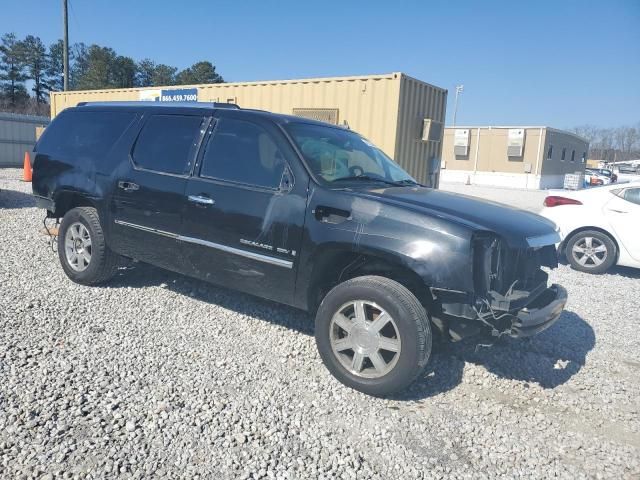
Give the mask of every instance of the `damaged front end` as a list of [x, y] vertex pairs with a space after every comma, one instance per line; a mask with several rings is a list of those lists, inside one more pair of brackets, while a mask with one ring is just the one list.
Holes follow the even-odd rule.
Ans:
[[456, 340], [489, 329], [493, 337], [507, 335], [513, 337], [526, 337], [538, 333], [552, 325], [559, 317], [567, 301], [567, 291], [557, 284], [547, 286], [548, 275], [541, 267], [557, 268], [557, 254], [553, 238], [531, 243], [522, 248], [513, 248], [498, 236], [489, 232], [479, 232], [474, 235], [472, 246], [473, 250], [473, 294], [445, 291], [434, 292], [440, 301], [441, 311], [438, 320], [442, 329], [447, 330], [452, 339]]

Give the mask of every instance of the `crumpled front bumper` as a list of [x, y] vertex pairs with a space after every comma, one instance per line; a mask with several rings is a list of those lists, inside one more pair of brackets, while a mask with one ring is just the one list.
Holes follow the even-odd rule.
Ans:
[[531, 303], [516, 313], [516, 318], [512, 323], [512, 327], [509, 335], [516, 338], [526, 337], [534, 335], [544, 330], [556, 322], [565, 307], [567, 300], [567, 291], [561, 285], [553, 284], [548, 288]]

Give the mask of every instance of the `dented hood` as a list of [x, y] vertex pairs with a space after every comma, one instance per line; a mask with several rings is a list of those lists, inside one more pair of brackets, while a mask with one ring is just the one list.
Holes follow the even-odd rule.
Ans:
[[394, 187], [381, 189], [373, 189], [359, 192], [367, 196], [373, 196], [383, 202], [405, 207], [418, 212], [447, 219], [457, 223], [466, 225], [474, 229], [490, 231], [502, 237], [511, 246], [516, 248], [544, 246], [560, 242], [560, 238], [557, 232], [554, 223], [543, 217], [536, 214], [495, 202], [488, 201], [465, 195], [445, 192], [425, 187]]

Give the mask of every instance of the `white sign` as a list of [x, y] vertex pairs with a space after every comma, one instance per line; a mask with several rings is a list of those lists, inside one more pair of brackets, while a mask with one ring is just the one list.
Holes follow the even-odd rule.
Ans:
[[142, 101], [160, 101], [160, 98], [162, 93], [161, 89], [151, 89], [149, 90], [141, 90], [139, 93], [139, 100]]

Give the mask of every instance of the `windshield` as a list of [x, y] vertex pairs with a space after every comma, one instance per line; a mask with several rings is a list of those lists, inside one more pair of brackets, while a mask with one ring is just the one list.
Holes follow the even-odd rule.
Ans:
[[331, 184], [341, 184], [349, 182], [369, 181], [396, 184], [416, 184], [415, 180], [377, 147], [356, 133], [344, 129], [313, 124], [299, 123], [292, 123], [285, 127], [302, 153], [309, 167], [317, 177]]

